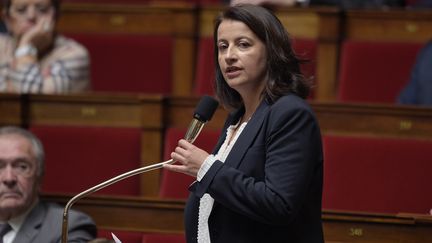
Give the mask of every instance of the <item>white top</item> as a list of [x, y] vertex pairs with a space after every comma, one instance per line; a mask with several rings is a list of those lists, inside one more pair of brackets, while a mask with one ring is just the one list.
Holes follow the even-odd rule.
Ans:
[[[247, 124], [247, 121], [242, 123], [236, 133], [235, 131], [238, 125], [239, 124], [229, 126], [227, 130], [226, 138], [224, 142], [221, 146], [216, 155], [209, 155], [204, 162], [198, 172], [197, 177], [197, 181], [201, 180], [214, 162], [218, 160], [224, 163], [233, 146]], [[198, 243], [209, 243], [210, 239], [208, 221], [211, 211], [213, 206], [214, 200], [207, 192], [200, 200], [198, 219], [198, 230], [197, 239]], [[233, 134], [235, 134], [233, 138]]]

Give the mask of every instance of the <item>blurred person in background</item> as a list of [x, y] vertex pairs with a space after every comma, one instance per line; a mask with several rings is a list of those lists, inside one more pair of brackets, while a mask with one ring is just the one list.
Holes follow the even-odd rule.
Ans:
[[403, 89], [397, 98], [397, 103], [401, 104], [414, 105], [432, 106], [432, 41], [429, 41], [420, 51], [417, 57], [415, 65], [411, 72], [411, 76], [409, 81]]
[[60, 0], [3, 0], [3, 19], [7, 29], [7, 33], [0, 33], [0, 92], [13, 93], [37, 93], [52, 94], [78, 92], [90, 89], [89, 70], [90, 62], [88, 52], [82, 45], [57, 33], [55, 27], [59, 17], [60, 5]]
[[250, 4], [270, 6], [290, 7], [291, 6], [335, 6], [344, 9], [374, 8], [399, 7], [405, 6], [405, 0], [231, 0], [230, 5], [246, 4]]

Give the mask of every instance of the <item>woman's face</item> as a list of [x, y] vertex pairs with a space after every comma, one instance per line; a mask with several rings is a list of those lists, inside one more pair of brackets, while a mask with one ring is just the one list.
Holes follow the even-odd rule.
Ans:
[[251, 31], [247, 25], [239, 21], [226, 19], [222, 21], [218, 28], [217, 35], [218, 63], [224, 78], [230, 87], [238, 91], [239, 93], [251, 91], [255, 92], [261, 90], [264, 86], [267, 75], [267, 68], [266, 64], [267, 60], [267, 55], [264, 43]]
[[54, 14], [54, 8], [51, 3], [51, 0], [12, 0], [11, 5], [8, 11], [9, 14], [5, 16], [7, 25], [9, 30], [14, 36], [19, 37], [21, 36], [35, 25], [44, 18], [51, 18]]

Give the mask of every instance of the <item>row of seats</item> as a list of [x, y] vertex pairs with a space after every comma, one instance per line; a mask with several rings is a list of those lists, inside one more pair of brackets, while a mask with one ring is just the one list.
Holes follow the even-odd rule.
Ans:
[[159, 233], [148, 233], [132, 231], [127, 231], [123, 230], [121, 231], [117, 231], [105, 229], [98, 229], [98, 238], [112, 239], [113, 238], [111, 234], [112, 232], [117, 237], [123, 242], [128, 243], [184, 243], [186, 242], [185, 238], [183, 234]]
[[[432, 195], [428, 193], [426, 185], [432, 185], [432, 179], [428, 172], [432, 170], [432, 162], [428, 153], [432, 145], [432, 141], [428, 140], [350, 136], [338, 136], [324, 135], [325, 172], [323, 202], [323, 208], [328, 209], [392, 213], [404, 212], [417, 213], [427, 213], [432, 207]], [[102, 181], [140, 166], [140, 150], [139, 129], [131, 128], [100, 128], [62, 127], [64, 128], [35, 126], [30, 129], [42, 139], [47, 151], [47, 174], [43, 186], [43, 192], [78, 193]], [[190, 177], [177, 173], [161, 170], [162, 175], [159, 197], [170, 199], [186, 199], [188, 192], [188, 187], [194, 180]], [[133, 177], [101, 190], [95, 194], [139, 196], [140, 186], [138, 177]], [[164, 156], [168, 160], [179, 139], [183, 137], [186, 129], [168, 128], [165, 133]], [[210, 152], [217, 141], [220, 131], [204, 130], [195, 143]]]
[[[170, 57], [172, 53], [172, 40], [168, 37], [152, 37], [136, 35], [88, 34], [73, 34], [73, 38], [82, 43], [89, 49], [92, 61], [92, 87], [94, 91], [169, 94], [172, 87], [172, 74], [169, 70], [172, 64]], [[339, 84], [337, 101], [344, 102], [394, 103], [398, 94], [408, 81], [416, 56], [422, 45], [421, 43], [401, 43], [346, 41], [342, 45], [340, 61]], [[197, 65], [194, 86], [195, 95], [213, 94], [214, 65], [213, 44], [211, 38], [200, 40], [198, 47]], [[310, 61], [302, 65], [302, 70], [308, 78], [314, 78], [315, 85], [320, 85], [315, 73], [317, 44], [314, 40], [302, 39], [295, 39], [294, 47], [301, 58]], [[313, 93], [310, 99], [314, 98]]]
[[[432, 208], [432, 195], [428, 194], [423, 185], [432, 185], [432, 179], [428, 172], [432, 170], [432, 161], [428, 155], [428, 148], [432, 148], [432, 141], [411, 139], [387, 138], [325, 135], [323, 139], [324, 153], [324, 166], [325, 170], [324, 177], [323, 208], [327, 209], [389, 213], [407, 212], [414, 213], [428, 213]], [[167, 198], [186, 199], [188, 194], [187, 187], [192, 181], [190, 177], [164, 171], [161, 187], [162, 197]], [[174, 144], [170, 142], [173, 138], [176, 142], [176, 137], [170, 134], [165, 145], [165, 151], [172, 151]], [[203, 135], [212, 144], [216, 143], [216, 137], [214, 133], [208, 133]]]
[[[88, 48], [92, 62], [91, 72], [94, 91], [169, 94], [173, 93], [173, 80], [179, 73], [173, 73], [173, 54], [176, 50], [176, 35], [166, 35], [135, 33], [104, 33], [102, 29], [100, 33], [88, 33], [72, 32], [64, 34], [79, 41]], [[408, 41], [373, 41], [349, 39], [343, 39], [340, 45], [339, 56], [337, 101], [345, 102], [394, 103], [399, 92], [408, 81], [417, 53], [424, 43]], [[198, 95], [213, 94], [214, 67], [213, 38], [197, 33], [199, 37], [194, 48], [196, 55], [195, 65], [189, 63], [184, 65], [191, 65], [195, 67], [192, 93]], [[318, 48], [320, 43], [319, 39], [299, 37], [294, 36], [293, 45], [299, 56], [310, 61], [301, 67], [307, 77], [313, 78], [316, 87], [320, 86], [319, 76], [317, 72], [318, 60], [323, 61], [319, 56]], [[313, 92], [310, 99], [314, 99]]]
[[[352, 40], [347, 40], [342, 43], [341, 47], [339, 67], [339, 80], [337, 97], [337, 101], [342, 102], [392, 103], [395, 103], [397, 96], [409, 80], [411, 71], [417, 55], [423, 44], [419, 43], [354, 41]], [[211, 39], [205, 39], [200, 41], [198, 56], [198, 60], [195, 94], [213, 94], [211, 81], [214, 74], [213, 70], [214, 66], [213, 44]], [[300, 38], [293, 41], [293, 46], [300, 58], [309, 61], [302, 65], [302, 71], [306, 77], [313, 80], [315, 86], [320, 84], [316, 74], [317, 46], [317, 42], [310, 39], [302, 39]], [[314, 99], [314, 93], [312, 92], [310, 99]]]
[[387, 42], [346, 41], [342, 44], [339, 68], [339, 87], [337, 100], [341, 102], [358, 102], [381, 103], [394, 103], [398, 95], [410, 78], [411, 69], [413, 68], [416, 57], [423, 44], [419, 43]]

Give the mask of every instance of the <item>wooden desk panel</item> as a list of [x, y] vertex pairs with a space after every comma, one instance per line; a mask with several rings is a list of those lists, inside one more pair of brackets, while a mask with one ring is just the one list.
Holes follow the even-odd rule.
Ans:
[[385, 41], [408, 42], [425, 42], [432, 39], [432, 11], [424, 10], [393, 10], [389, 11], [367, 10], [354, 10], [346, 12], [346, 18], [344, 32], [346, 39], [350, 39], [370, 41]]
[[15, 125], [19, 126], [23, 124], [23, 111], [24, 107], [22, 105], [22, 96], [21, 96], [17, 94], [0, 94], [0, 125]]
[[408, 215], [404, 216], [385, 214], [377, 214], [357, 212], [351, 212], [329, 211], [324, 210], [322, 215], [326, 242], [358, 242], [383, 243], [406, 242], [415, 243], [428, 242], [432, 240], [432, 216], [424, 215]]
[[[98, 126], [158, 128], [161, 128], [161, 111], [160, 104], [162, 98], [157, 96], [151, 97], [141, 100], [139, 96], [127, 95], [129, 96], [113, 95], [82, 94], [80, 95], [31, 95], [29, 99], [29, 122], [34, 125], [75, 125]], [[152, 113], [152, 116], [144, 116], [144, 112]]]
[[[182, 233], [184, 229], [183, 218], [184, 201], [161, 200], [148, 198], [134, 198], [89, 196], [78, 201], [72, 208], [86, 212], [93, 217], [99, 227], [106, 229], [149, 232]], [[325, 238], [326, 242], [342, 242], [387, 243], [401, 242], [420, 243], [432, 242], [432, 216], [422, 215], [393, 215], [330, 211], [324, 211], [322, 215]], [[45, 195], [43, 199], [64, 204], [73, 196], [55, 195]]]
[[323, 134], [353, 135], [360, 136], [382, 136], [406, 138], [428, 139], [432, 139], [432, 108], [428, 108], [415, 106], [397, 106], [389, 105], [334, 103], [328, 103], [312, 102], [312, 106], [317, 116]]
[[[355, 135], [358, 136], [381, 136], [426, 139], [432, 139], [432, 108], [413, 106], [400, 106], [376, 104], [350, 103], [316, 102], [310, 102], [312, 107], [316, 114], [323, 134]], [[179, 98], [173, 97], [167, 99], [165, 114], [166, 119], [164, 123], [166, 126], [183, 127], [187, 127], [191, 119], [194, 108], [198, 101], [198, 97], [192, 98]], [[220, 107], [215, 114], [213, 119], [204, 127], [208, 129], [221, 129], [228, 112]]]

